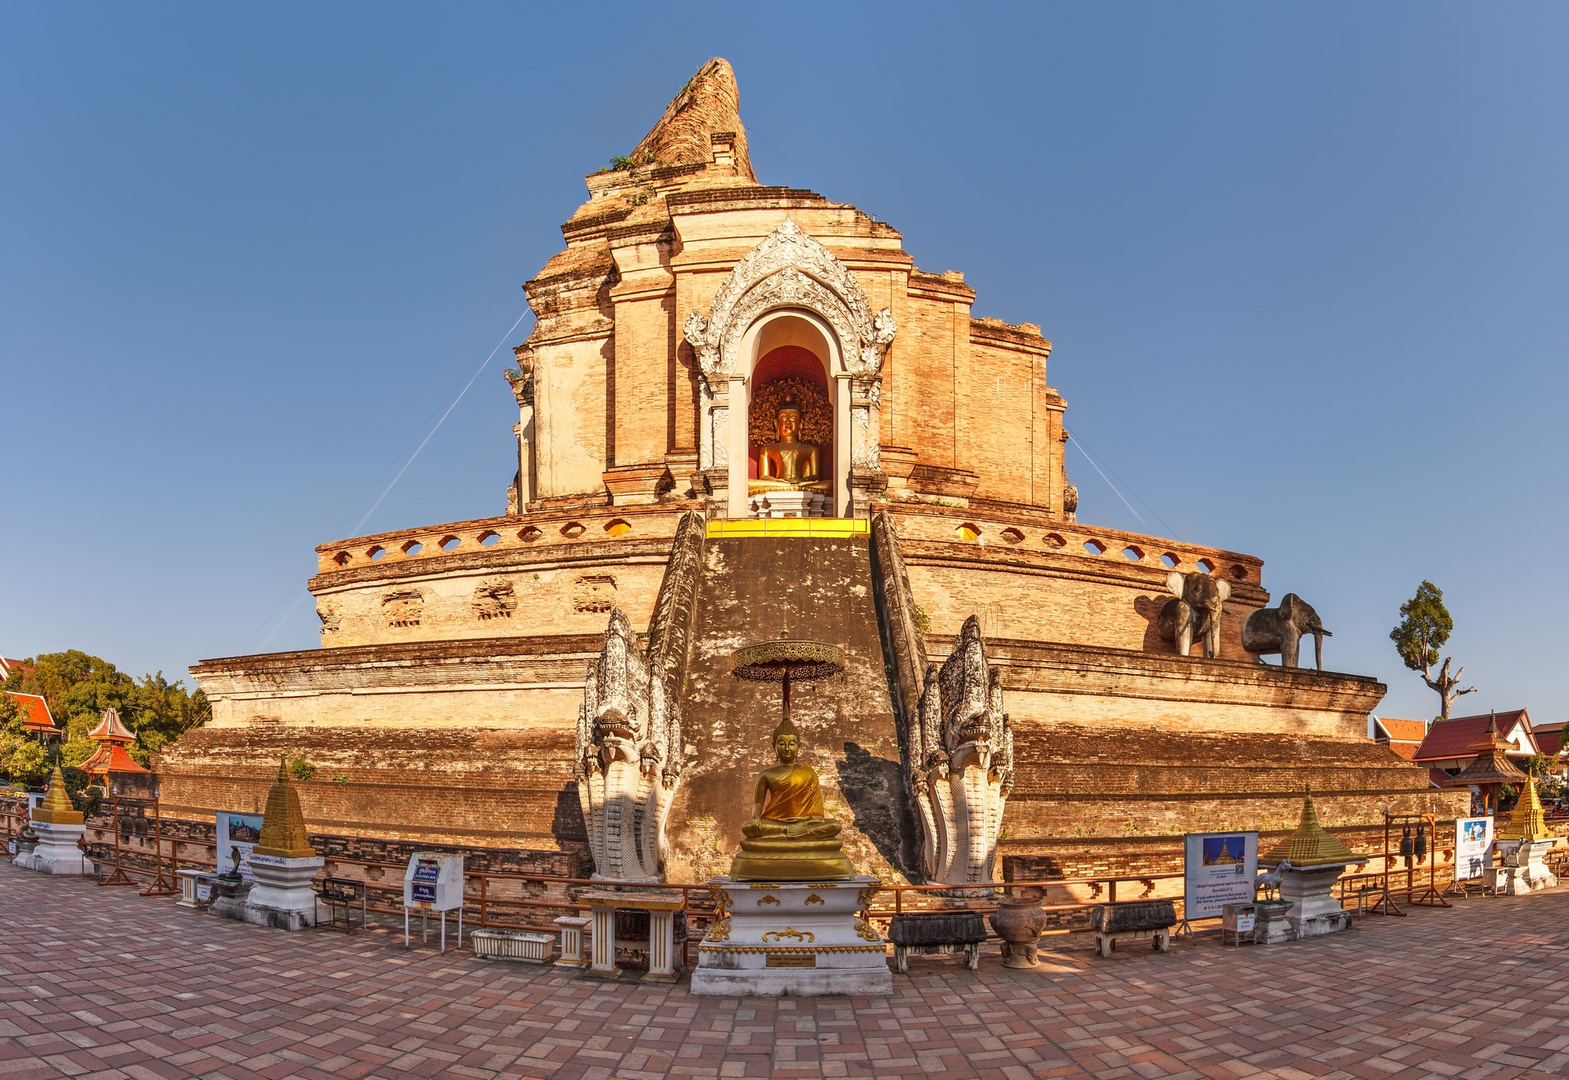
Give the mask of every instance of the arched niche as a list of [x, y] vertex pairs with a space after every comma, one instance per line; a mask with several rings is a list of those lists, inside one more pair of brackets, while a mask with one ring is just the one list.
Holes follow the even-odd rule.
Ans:
[[803, 308], [784, 308], [769, 311], [754, 319], [740, 338], [736, 368], [730, 378], [730, 399], [736, 421], [728, 424], [729, 516], [736, 519], [750, 516], [748, 482], [751, 477], [751, 447], [748, 422], [759, 365], [770, 357], [811, 355], [821, 366], [833, 417], [832, 447], [824, 447], [825, 471], [830, 484], [834, 516], [846, 516], [848, 509], [850, 450], [850, 372], [838, 337], [831, 325], [817, 313]]

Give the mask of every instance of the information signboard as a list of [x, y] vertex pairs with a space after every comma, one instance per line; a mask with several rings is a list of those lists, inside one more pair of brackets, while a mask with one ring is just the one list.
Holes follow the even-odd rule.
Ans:
[[1226, 904], [1250, 904], [1254, 901], [1258, 856], [1258, 832], [1207, 833], [1185, 835], [1184, 888], [1184, 919], [1189, 920], [1222, 916]]
[[217, 836], [217, 874], [231, 876], [237, 873], [246, 883], [253, 883], [254, 879], [249, 863], [249, 858], [252, 850], [260, 838], [263, 821], [261, 816], [219, 812], [215, 815]]
[[446, 912], [455, 909], [458, 914], [458, 944], [462, 942], [462, 911], [464, 896], [464, 880], [463, 859], [462, 855], [416, 852], [411, 857], [405, 874], [403, 899], [405, 910], [405, 945], [409, 943], [409, 915], [411, 908], [422, 914], [422, 939], [426, 936], [425, 919], [431, 911], [440, 913], [442, 948], [445, 952]]
[[1490, 816], [1456, 819], [1455, 881], [1482, 878], [1484, 870], [1491, 867], [1494, 819]]

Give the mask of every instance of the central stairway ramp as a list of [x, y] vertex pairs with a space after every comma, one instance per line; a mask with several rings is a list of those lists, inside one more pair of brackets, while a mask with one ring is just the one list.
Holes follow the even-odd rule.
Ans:
[[771, 738], [781, 716], [780, 686], [741, 680], [730, 673], [733, 654], [744, 645], [782, 637], [822, 640], [843, 648], [846, 668], [838, 676], [792, 685], [792, 721], [801, 734], [801, 761], [815, 768], [822, 782], [827, 815], [842, 821], [844, 847], [857, 871], [892, 880], [909, 879], [918, 859], [919, 834], [905, 780], [891, 679], [895, 666], [886, 659], [880, 632], [868, 537], [750, 536], [731, 538], [711, 534], [703, 544], [684, 679], [679, 694], [685, 766], [669, 820], [669, 881], [702, 881], [727, 872], [741, 838], [740, 827], [751, 815], [756, 774], [776, 763]]

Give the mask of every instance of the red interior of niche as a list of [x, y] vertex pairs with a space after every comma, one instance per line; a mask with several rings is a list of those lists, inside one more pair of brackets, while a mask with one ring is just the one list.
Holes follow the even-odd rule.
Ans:
[[[807, 348], [792, 345], [775, 348], [765, 355], [755, 366], [751, 382], [754, 389], [780, 378], [792, 377], [814, 382], [831, 402], [824, 363]], [[749, 479], [758, 477], [758, 446], [749, 442]], [[822, 448], [825, 464], [834, 462], [832, 445]]]

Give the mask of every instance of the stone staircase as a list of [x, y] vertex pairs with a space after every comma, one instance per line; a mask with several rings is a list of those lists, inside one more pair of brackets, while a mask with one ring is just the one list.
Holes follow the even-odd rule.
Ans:
[[885, 660], [867, 537], [708, 539], [703, 547], [689, 653], [679, 699], [687, 762], [667, 830], [672, 849], [667, 870], [670, 881], [692, 881], [726, 873], [739, 844], [741, 824], [751, 816], [756, 773], [776, 763], [770, 741], [780, 716], [779, 684], [746, 682], [731, 675], [731, 658], [738, 647], [780, 636], [823, 640], [844, 648], [847, 669], [833, 678], [793, 686], [792, 719], [801, 732], [802, 760], [816, 769], [822, 781], [827, 813], [845, 823], [844, 845], [857, 871], [890, 880], [907, 880], [915, 867], [919, 834], [907, 792], [890, 681], [893, 669]]

